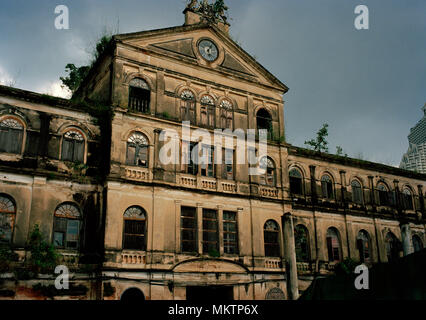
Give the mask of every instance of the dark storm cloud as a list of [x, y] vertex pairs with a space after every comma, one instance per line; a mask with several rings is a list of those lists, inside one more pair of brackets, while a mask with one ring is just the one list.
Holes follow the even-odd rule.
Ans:
[[[361, 155], [370, 160], [397, 165], [408, 146], [406, 135], [421, 116], [420, 108], [426, 101], [426, 2], [422, 0], [401, 1], [393, 0], [372, 1], [310, 0], [267, 0], [263, 1], [228, 0], [232, 20], [231, 35], [250, 53], [256, 56], [259, 62], [291, 88], [285, 96], [286, 135], [291, 143], [302, 146], [305, 140], [310, 139], [325, 121], [330, 125], [330, 151], [334, 153], [336, 145], [340, 145], [351, 156]], [[141, 0], [103, 1], [99, 0], [43, 1], [3, 0], [0, 4], [0, 81], [2, 73], [16, 78], [18, 87], [45, 93], [63, 75], [65, 63], [88, 63], [90, 50], [105, 28], [110, 31], [129, 32], [159, 28], [183, 24], [182, 11], [186, 1], [175, 0], [145, 1]], [[370, 10], [370, 30], [358, 31], [354, 28], [354, 7], [359, 4], [366, 4]], [[61, 3], [70, 8], [70, 30], [57, 31], [54, 27], [54, 8]]]

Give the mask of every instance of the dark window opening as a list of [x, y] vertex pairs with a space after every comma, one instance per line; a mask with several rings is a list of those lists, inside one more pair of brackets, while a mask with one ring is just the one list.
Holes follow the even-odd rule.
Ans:
[[268, 257], [280, 257], [279, 233], [279, 228], [278, 224], [274, 221], [270, 220], [265, 223], [264, 230], [264, 242], [265, 256]]
[[268, 111], [264, 109], [260, 109], [257, 113], [256, 120], [257, 118], [257, 127], [258, 133], [259, 135], [259, 130], [267, 130], [267, 137], [269, 140], [272, 139], [272, 130], [273, 132], [272, 125], [272, 120], [271, 116]]
[[308, 230], [302, 225], [297, 225], [294, 230], [295, 238], [296, 260], [299, 262], [309, 262], [310, 260], [309, 238], [308, 234]]
[[151, 93], [148, 84], [144, 80], [136, 78], [138, 79], [134, 79], [130, 82], [129, 91], [129, 103], [128, 105], [130, 110], [132, 111], [144, 113], [150, 113], [150, 103]]

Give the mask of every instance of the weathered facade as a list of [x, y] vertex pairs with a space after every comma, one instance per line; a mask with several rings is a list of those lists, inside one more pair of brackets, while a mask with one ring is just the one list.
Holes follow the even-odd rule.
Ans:
[[[424, 195], [425, 175], [378, 164], [314, 152], [292, 146], [284, 141], [284, 95], [289, 89], [260, 65], [229, 37], [226, 21], [213, 23], [191, 8], [186, 8], [184, 26], [115, 36], [104, 53], [97, 61], [71, 101], [64, 100], [4, 87], [0, 87], [0, 212], [4, 234], [0, 241], [12, 245], [23, 261], [26, 255], [24, 248], [31, 229], [36, 224], [74, 270], [73, 283], [86, 285], [88, 291], [75, 297], [81, 299], [121, 299], [138, 296], [142, 299], [210, 299], [216, 295], [237, 300], [262, 299], [293, 299], [309, 285], [315, 275], [332, 272], [335, 264], [347, 257], [369, 264], [388, 261], [424, 247], [426, 217]], [[226, 149], [205, 137], [213, 134], [215, 129], [266, 129], [268, 133], [268, 157], [263, 159], [266, 169], [261, 175], [250, 175], [247, 152], [242, 155], [245, 165], [236, 160], [241, 155], [235, 135], [229, 137], [235, 143], [233, 149]], [[53, 278], [13, 281], [13, 273], [4, 273], [2, 284], [14, 299], [40, 298], [31, 288], [34, 283], [53, 283]], [[221, 149], [207, 154], [227, 160], [202, 164], [185, 161], [197, 144], [208, 150]], [[163, 163], [161, 153], [170, 141], [177, 146], [179, 163]], [[76, 101], [96, 101], [97, 105], [112, 106], [113, 114], [103, 113], [85, 103]], [[87, 264], [99, 266], [88, 273]], [[164, 130], [174, 134], [164, 139]], [[183, 126], [181, 121], [190, 121], [190, 127]], [[259, 139], [252, 150], [259, 151]], [[9, 140], [22, 141], [18, 147]]]

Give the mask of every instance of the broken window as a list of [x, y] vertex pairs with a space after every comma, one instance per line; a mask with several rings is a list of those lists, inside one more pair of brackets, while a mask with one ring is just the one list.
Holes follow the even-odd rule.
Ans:
[[298, 169], [294, 168], [292, 169], [291, 169], [289, 173], [290, 183], [290, 193], [293, 195], [302, 195], [303, 193], [303, 181], [301, 172]]
[[128, 106], [131, 111], [139, 112], [144, 113], [150, 113], [150, 102], [151, 94], [150, 89], [148, 85], [144, 79], [136, 78], [130, 81], [129, 88], [129, 102]]
[[272, 138], [272, 118], [270, 114], [266, 109], [263, 108], [258, 111], [256, 116], [257, 124], [257, 130], [267, 130], [267, 138], [270, 139]]
[[360, 262], [363, 263], [370, 263], [371, 255], [371, 251], [370, 246], [371, 248], [370, 241], [370, 237], [367, 231], [363, 230], [362, 230], [358, 232], [357, 241], [357, 247], [359, 252]]
[[260, 168], [266, 171], [265, 172], [264, 174], [260, 175], [260, 184], [270, 186], [275, 186], [276, 184], [275, 178], [276, 174], [275, 171], [276, 171], [274, 162], [269, 158], [267, 157], [263, 157], [260, 161]]
[[12, 242], [12, 240], [15, 218], [16, 212], [16, 208], [14, 200], [10, 197], [1, 193], [0, 198], [0, 244], [8, 244]]
[[149, 145], [146, 136], [139, 132], [135, 132], [128, 138], [127, 145], [127, 150], [126, 163], [127, 165], [138, 166], [142, 167], [147, 168], [149, 163], [148, 160], [148, 151]]
[[66, 203], [59, 206], [54, 212], [53, 241], [54, 246], [58, 248], [71, 249], [78, 249], [79, 245], [79, 238], [81, 223], [81, 214], [79, 208], [73, 204], [69, 203]]
[[294, 234], [295, 240], [296, 260], [299, 262], [309, 262], [310, 258], [309, 240], [308, 231], [306, 227], [300, 224], [295, 227]]
[[414, 210], [412, 192], [407, 188], [406, 187], [403, 191], [402, 196], [402, 203], [403, 209], [408, 210]]
[[123, 249], [134, 250], [146, 250], [146, 242], [145, 238], [146, 228], [146, 213], [144, 209], [138, 206], [134, 206], [127, 209], [124, 214], [124, 220], [123, 243]]
[[0, 121], [0, 152], [3, 152], [15, 154], [21, 154], [24, 134], [24, 127], [22, 123], [16, 119], [12, 118], [5, 118]]
[[337, 262], [341, 260], [341, 252], [340, 237], [339, 233], [337, 229], [333, 227], [332, 227], [327, 230], [327, 237], [326, 237], [328, 253], [329, 262]]
[[279, 227], [278, 223], [273, 220], [269, 220], [265, 223], [264, 228], [264, 244], [265, 256], [268, 257], [280, 257], [279, 233]]
[[62, 160], [65, 161], [84, 163], [85, 140], [81, 132], [75, 129], [73, 129], [66, 132], [63, 137], [62, 146]]

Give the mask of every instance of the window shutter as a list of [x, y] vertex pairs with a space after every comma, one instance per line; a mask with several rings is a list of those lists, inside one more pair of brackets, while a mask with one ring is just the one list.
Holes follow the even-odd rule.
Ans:
[[73, 142], [66, 139], [63, 139], [62, 148], [62, 160], [65, 161], [72, 161], [73, 155]]
[[74, 157], [73, 161], [83, 163], [84, 161], [84, 141], [75, 141], [74, 144]]
[[127, 152], [127, 158], [126, 163], [129, 165], [135, 165], [136, 154], [136, 150], [135, 146], [129, 145], [128, 143]]

